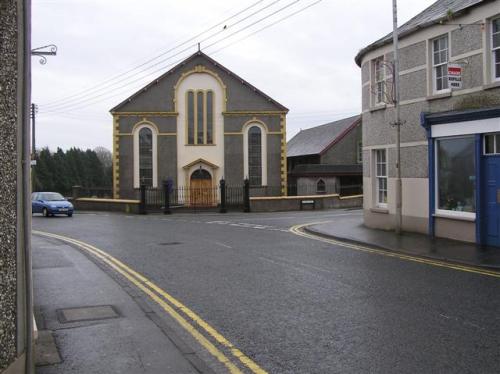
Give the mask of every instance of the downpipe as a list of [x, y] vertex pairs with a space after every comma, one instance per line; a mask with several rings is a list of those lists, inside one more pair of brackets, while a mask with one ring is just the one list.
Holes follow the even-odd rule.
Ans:
[[22, 2], [22, 22], [23, 44], [23, 72], [22, 113], [22, 218], [23, 239], [24, 249], [25, 295], [25, 344], [26, 362], [25, 373], [30, 374], [34, 373], [34, 355], [33, 348], [34, 344], [33, 299], [32, 276], [31, 239], [31, 172], [30, 137], [30, 118], [31, 96], [31, 0], [18, 0]]

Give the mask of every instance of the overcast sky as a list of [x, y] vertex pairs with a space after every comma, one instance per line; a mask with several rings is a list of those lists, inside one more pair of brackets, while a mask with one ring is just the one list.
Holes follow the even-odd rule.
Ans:
[[[203, 51], [290, 109], [287, 119], [288, 140], [300, 130], [359, 113], [361, 104], [360, 72], [353, 58], [359, 50], [392, 30], [392, 0], [386, 0], [261, 0], [203, 0], [33, 0], [32, 21], [32, 48], [54, 43], [58, 48], [57, 57], [48, 57], [47, 64], [41, 66], [33, 56], [33, 101], [39, 105], [36, 136], [37, 148], [48, 145], [51, 149], [72, 147], [91, 148], [102, 145], [110, 150], [112, 139], [112, 120], [109, 109], [197, 50], [196, 42], [205, 39], [201, 44]], [[399, 0], [399, 25], [431, 4], [433, 0]], [[246, 8], [250, 8], [233, 18], [227, 19]], [[163, 53], [161, 57], [147, 63], [145, 62]]]

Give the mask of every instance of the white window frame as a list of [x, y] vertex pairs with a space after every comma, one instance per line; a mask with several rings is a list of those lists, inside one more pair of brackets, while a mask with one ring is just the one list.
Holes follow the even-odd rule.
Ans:
[[[490, 133], [488, 134], [484, 134], [482, 137], [483, 155], [486, 156], [492, 156], [499, 155], [500, 153], [500, 147], [497, 147], [497, 138], [500, 138], [500, 133]], [[486, 153], [486, 138], [492, 136], [494, 140], [493, 143], [493, 152]]]
[[[450, 61], [450, 55], [449, 35], [445, 34], [431, 40], [431, 53], [432, 75], [432, 81], [433, 93], [443, 93], [450, 92], [449, 85], [447, 79], [447, 67]], [[447, 87], [440, 90], [437, 89], [437, 69], [444, 66], [445, 67], [446, 75], [446, 83]], [[447, 56], [445, 62], [441, 61], [438, 63], [435, 62], [435, 52], [442, 52], [445, 51]], [[436, 51], [434, 48], [434, 42], [442, 39], [446, 40], [446, 49], [440, 49]]]
[[249, 138], [248, 133], [250, 129], [255, 126], [259, 127], [261, 131], [261, 158], [262, 166], [261, 164], [262, 176], [262, 186], [267, 186], [267, 131], [266, 127], [262, 124], [258, 122], [251, 122], [247, 124], [243, 130], [243, 144], [244, 166], [244, 178], [247, 179], [249, 178], [249, 157], [248, 144]]
[[492, 81], [495, 82], [500, 81], [500, 74], [497, 78], [495, 75], [496, 73], [495, 58], [497, 53], [500, 54], [500, 44], [498, 47], [494, 47], [493, 44], [493, 39], [494, 35], [499, 34], [500, 36], [500, 26], [499, 24], [499, 29], [498, 31], [494, 33], [493, 26], [494, 22], [496, 21], [500, 21], [499, 17], [495, 18], [493, 18], [490, 23], [490, 37], [491, 59], [491, 67]]
[[357, 162], [358, 164], [363, 162], [363, 154], [362, 141], [358, 141], [357, 144]]
[[[440, 137], [434, 138], [434, 174], [435, 178], [434, 185], [435, 207], [435, 214], [439, 216], [446, 216], [460, 218], [464, 218], [468, 220], [475, 220], [476, 216], [476, 212], [467, 212], [447, 210], [443, 209], [439, 209], [439, 172], [438, 168], [439, 162], [439, 149], [438, 142], [441, 140], [455, 139], [464, 138], [468, 138], [472, 135], [462, 135], [460, 136], [444, 137]], [[479, 167], [476, 164], [475, 167]], [[477, 190], [477, 183], [476, 188]], [[477, 212], [477, 206], [476, 209]]]
[[374, 82], [375, 88], [374, 92], [375, 100], [375, 105], [381, 105], [385, 103], [385, 99], [386, 89], [385, 83], [386, 78], [384, 60], [384, 56], [380, 56], [373, 60], [374, 78]]
[[142, 123], [134, 128], [133, 133], [133, 153], [134, 175], [134, 188], [140, 188], [139, 165], [139, 133], [141, 129], [146, 128], [150, 129], [152, 132], [152, 156], [153, 170], [152, 187], [157, 189], [158, 185], [158, 179], [157, 146], [157, 141], [158, 133], [156, 127], [148, 123]]
[[[388, 204], [388, 179], [389, 181], [388, 174], [388, 152], [386, 148], [382, 148], [373, 150], [374, 157], [374, 173], [373, 171], [375, 186], [375, 205], [380, 208], [387, 208]], [[379, 194], [380, 190], [379, 185], [379, 179], [385, 179], [386, 181], [385, 185], [386, 185], [385, 193], [386, 195], [386, 202], [381, 202], [379, 199]], [[378, 175], [378, 165], [383, 163], [379, 161], [379, 154], [382, 150], [385, 154], [385, 175]]]

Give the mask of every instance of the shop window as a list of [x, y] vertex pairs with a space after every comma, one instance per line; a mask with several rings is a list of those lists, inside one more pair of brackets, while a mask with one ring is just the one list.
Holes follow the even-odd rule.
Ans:
[[436, 140], [437, 145], [436, 149], [437, 195], [437, 210], [450, 214], [466, 216], [475, 216], [475, 158], [474, 154], [475, 148], [475, 141], [474, 136], [465, 136], [467, 137], [445, 138]]
[[432, 54], [433, 76], [433, 83], [435, 92], [439, 92], [448, 89], [448, 61], [449, 57], [448, 50], [448, 35], [432, 40]]
[[387, 168], [387, 157], [385, 149], [374, 150], [375, 156], [375, 160], [376, 192], [376, 202], [377, 206], [382, 207], [387, 207], [387, 187], [388, 183]]

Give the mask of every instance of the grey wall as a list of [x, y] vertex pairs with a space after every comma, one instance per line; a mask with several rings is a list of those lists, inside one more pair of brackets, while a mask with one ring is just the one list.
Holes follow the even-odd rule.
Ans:
[[[22, 234], [17, 227], [21, 225], [21, 217], [18, 213], [18, 207], [17, 198], [22, 199], [20, 151], [21, 129], [22, 121], [21, 114], [20, 88], [23, 83], [20, 62], [23, 56], [18, 53], [18, 48], [22, 48], [21, 43], [17, 41], [23, 37], [18, 32], [21, 15], [18, 15], [17, 1], [1, 1], [0, 6], [0, 33], [1, 37], [0, 48], [1, 61], [0, 66], [0, 372], [11, 365], [18, 355], [17, 342], [22, 347], [24, 341], [17, 324], [16, 316], [21, 327], [24, 317], [23, 309], [18, 309], [18, 286], [23, 285], [21, 258], [17, 256], [22, 247]], [[18, 273], [18, 261], [21, 266]]]
[[217, 66], [202, 56], [196, 56], [190, 60], [177, 66], [172, 70], [156, 80], [152, 85], [145, 90], [141, 90], [131, 101], [124, 104], [118, 109], [121, 112], [127, 112], [150, 111], [156, 112], [161, 111], [174, 111], [174, 86], [177, 82], [183, 73], [194, 69], [198, 65], [203, 65], [210, 70], [218, 74], [226, 86], [227, 90], [227, 111], [261, 111], [266, 110], [270, 111], [283, 110], [281, 108], [253, 90], [233, 75], [228, 75], [218, 64]]
[[281, 185], [281, 135], [268, 135], [267, 142], [267, 147], [268, 153], [267, 157], [268, 169], [268, 186], [277, 187]]
[[325, 183], [326, 189], [325, 193], [330, 194], [339, 193], [340, 185], [340, 181], [335, 177], [297, 177], [297, 196], [313, 195], [317, 193], [317, 183], [321, 178]]
[[357, 164], [357, 146], [358, 142], [362, 140], [362, 127], [363, 126], [359, 125], [351, 131], [343, 138], [329, 149], [321, 157], [320, 164], [343, 165], [348, 165]]
[[224, 156], [225, 170], [225, 175], [224, 177], [228, 186], [232, 186], [243, 185], [244, 174], [243, 165], [243, 135], [228, 135], [224, 137], [224, 142], [225, 152]]
[[[286, 211], [295, 211], [300, 210], [302, 197], [288, 197], [274, 198], [250, 197], [250, 210], [253, 212], [263, 212]], [[330, 196], [326, 197], [318, 196], [315, 200], [315, 210], [328, 209], [344, 208], [361, 207], [363, 203], [363, 197], [347, 198], [341, 198], [338, 196]], [[303, 209], [313, 209], [309, 205]]]
[[133, 175], [134, 171], [133, 156], [133, 136], [120, 136], [119, 143], [119, 197], [123, 199], [133, 199], [137, 197], [133, 189]]

